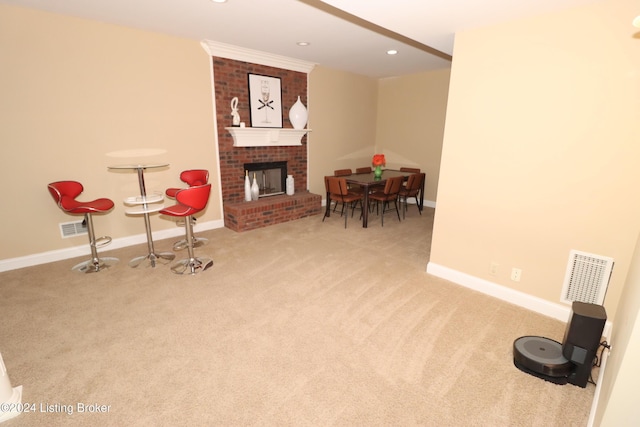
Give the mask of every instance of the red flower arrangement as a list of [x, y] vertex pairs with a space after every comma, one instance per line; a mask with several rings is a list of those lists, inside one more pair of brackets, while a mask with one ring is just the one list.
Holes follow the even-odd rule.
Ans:
[[386, 166], [386, 162], [384, 154], [375, 154], [373, 157], [372, 161], [372, 165], [376, 167], [385, 166]]

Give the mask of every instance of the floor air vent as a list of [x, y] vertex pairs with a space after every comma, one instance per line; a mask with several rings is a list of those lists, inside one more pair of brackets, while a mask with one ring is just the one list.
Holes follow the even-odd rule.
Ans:
[[87, 228], [84, 224], [84, 221], [76, 221], [74, 222], [61, 223], [59, 224], [62, 237], [65, 238], [88, 233]]
[[574, 301], [602, 305], [605, 297], [614, 262], [612, 258], [571, 250], [563, 287], [561, 301], [567, 303], [571, 303]]

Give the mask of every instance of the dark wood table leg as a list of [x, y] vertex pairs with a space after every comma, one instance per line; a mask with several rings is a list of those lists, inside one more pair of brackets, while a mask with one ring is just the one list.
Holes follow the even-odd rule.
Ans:
[[367, 228], [368, 226], [369, 201], [369, 188], [368, 184], [363, 186], [364, 197], [362, 209], [363, 221], [363, 228]]
[[325, 217], [330, 217], [330, 209], [331, 203], [330, 196], [330, 192], [327, 192], [326, 195], [326, 206]]

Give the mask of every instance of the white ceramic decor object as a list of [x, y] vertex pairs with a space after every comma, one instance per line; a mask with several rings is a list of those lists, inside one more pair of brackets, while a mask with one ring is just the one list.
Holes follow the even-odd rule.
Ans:
[[233, 126], [240, 126], [240, 118], [237, 107], [238, 105], [238, 99], [239, 98], [235, 97], [231, 100], [231, 108], [232, 122]]
[[289, 195], [293, 195], [295, 191], [294, 183], [294, 179], [292, 175], [287, 175], [286, 182], [286, 194]]
[[252, 200], [251, 193], [251, 186], [250, 179], [248, 175], [248, 171], [245, 171], [245, 180], [244, 187], [245, 197], [245, 201], [250, 201]]
[[306, 108], [300, 99], [299, 95], [295, 104], [290, 108], [289, 113], [289, 118], [293, 128], [299, 130], [304, 128], [307, 122], [308, 118], [308, 113]]
[[254, 200], [254, 201], [259, 199], [259, 186], [256, 179], [256, 173], [254, 173], [252, 186], [251, 187], [251, 199]]
[[0, 412], [0, 422], [2, 422], [12, 418], [18, 415], [22, 412], [20, 409], [22, 405], [22, 386], [12, 387], [1, 355], [0, 353], [0, 404], [3, 408]]

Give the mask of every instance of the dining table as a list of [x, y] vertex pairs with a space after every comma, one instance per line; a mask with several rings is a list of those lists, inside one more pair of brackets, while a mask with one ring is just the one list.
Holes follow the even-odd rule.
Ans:
[[[369, 194], [373, 189], [386, 186], [387, 179], [394, 177], [402, 176], [405, 182], [412, 173], [412, 172], [403, 171], [391, 169], [384, 169], [381, 178], [376, 177], [374, 172], [352, 174], [344, 177], [349, 186], [358, 186], [362, 188], [363, 192], [362, 215], [362, 228], [368, 228], [369, 201]], [[418, 207], [421, 212], [423, 207], [424, 183], [423, 183], [420, 192], [420, 196], [418, 202]], [[328, 192], [326, 201], [330, 200]], [[329, 209], [329, 202], [327, 202], [327, 209]], [[330, 213], [326, 215], [330, 217]]]

